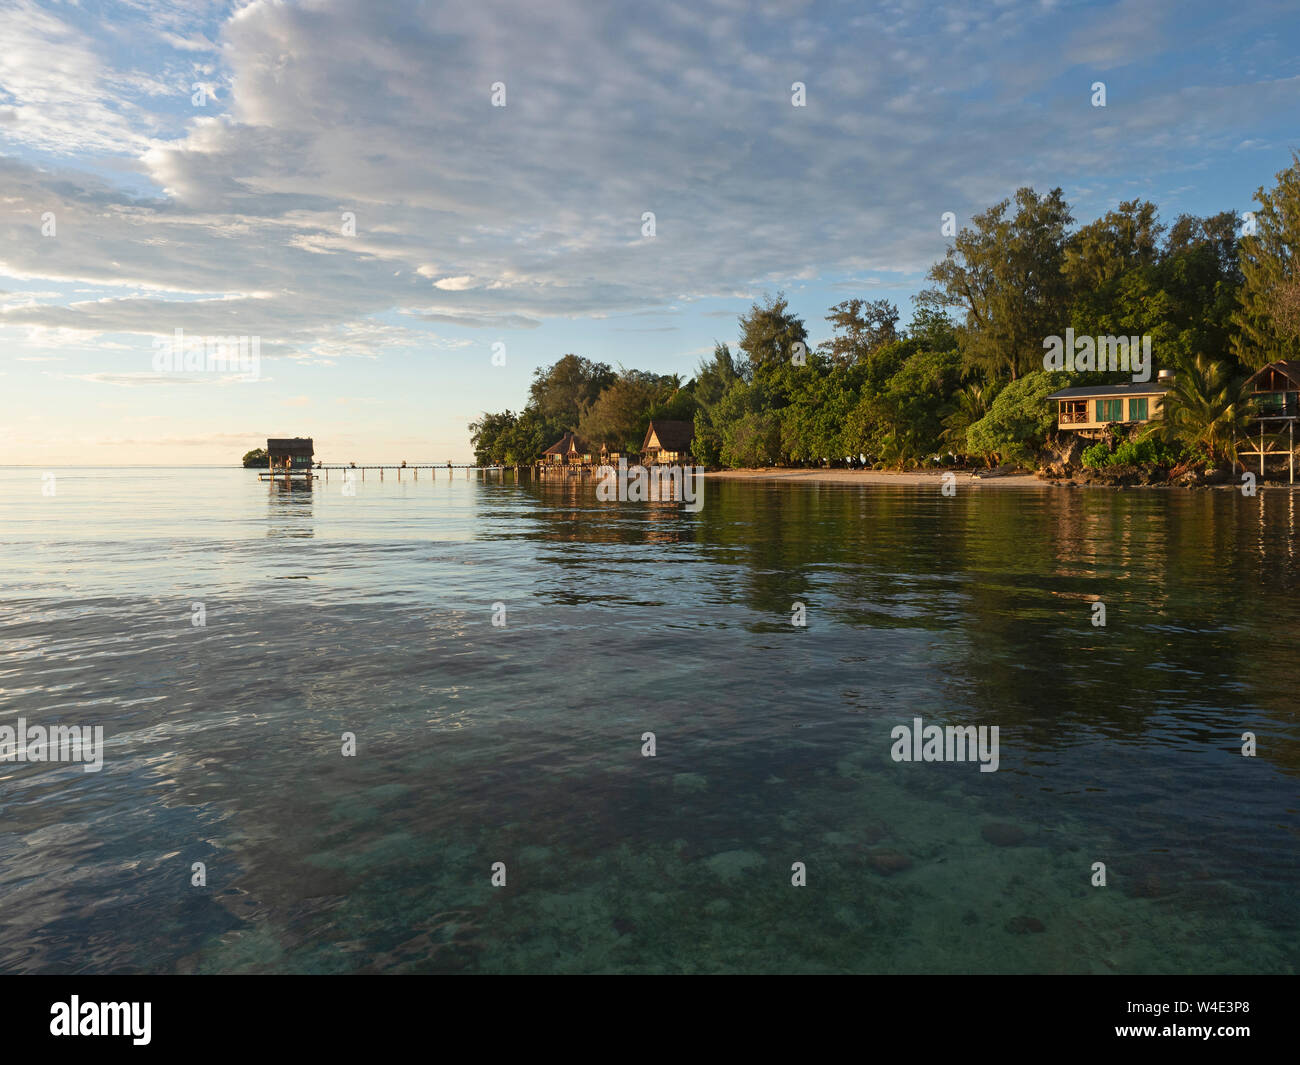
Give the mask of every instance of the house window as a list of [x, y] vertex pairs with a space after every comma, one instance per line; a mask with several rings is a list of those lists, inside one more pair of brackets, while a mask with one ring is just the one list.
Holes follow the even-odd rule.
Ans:
[[1129, 421], [1146, 421], [1148, 418], [1148, 397], [1142, 397], [1129, 399]]
[[1118, 399], [1096, 400], [1097, 422], [1105, 422], [1120, 421], [1122, 417], [1122, 400]]
[[1285, 411], [1286, 392], [1270, 392], [1268, 393], [1256, 393], [1255, 397], [1259, 413], [1266, 416], [1273, 415], [1280, 415]]
[[1079, 401], [1060, 401], [1059, 420], [1061, 425], [1084, 423], [1088, 421], [1087, 400]]

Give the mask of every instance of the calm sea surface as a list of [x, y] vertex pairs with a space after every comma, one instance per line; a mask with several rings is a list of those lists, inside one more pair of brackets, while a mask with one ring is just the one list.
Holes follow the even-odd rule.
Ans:
[[[266, 485], [247, 470], [55, 469], [55, 495], [42, 494], [42, 470], [0, 468], [0, 723], [103, 725], [104, 768], [0, 761], [0, 972], [263, 972], [438, 971], [1295, 972], [1300, 958], [1300, 554], [1300, 494], [961, 488], [950, 500], [931, 488], [710, 482], [699, 514], [669, 504], [599, 503], [587, 485], [368, 474], [347, 497], [336, 474], [308, 489]], [[1000, 767], [891, 761], [892, 727], [923, 722], [1000, 727]], [[791, 886], [793, 862], [806, 864], [807, 887]], [[1257, 736], [1258, 756], [1242, 757], [1242, 733]], [[807, 627], [790, 625], [794, 603], [806, 605]], [[1092, 626], [1095, 599], [1106, 604], [1106, 627]], [[642, 757], [643, 733], [655, 733], [656, 757]], [[1091, 886], [1095, 862], [1105, 863], [1107, 886]], [[206, 864], [207, 886], [192, 885], [194, 862]], [[356, 756], [342, 756], [343, 733], [356, 735]]]

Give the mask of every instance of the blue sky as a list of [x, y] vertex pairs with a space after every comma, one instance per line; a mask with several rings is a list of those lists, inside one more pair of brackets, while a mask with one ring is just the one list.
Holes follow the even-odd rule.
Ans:
[[[1300, 10], [1291, 2], [1174, 2], [746, 3], [407, 2], [52, 3], [0, 0], [0, 436], [0, 463], [228, 463], [269, 436], [312, 435], [326, 461], [464, 461], [470, 454], [466, 423], [480, 411], [521, 407], [533, 369], [570, 352], [618, 365], [689, 375], [716, 340], [735, 341], [737, 315], [765, 293], [783, 290], [820, 341], [827, 307], [851, 296], [895, 299], [906, 318], [927, 266], [943, 254], [942, 214], [951, 210], [961, 223], [1022, 185], [1063, 188], [1081, 223], [1132, 197], [1152, 199], [1169, 222], [1182, 212], [1244, 211], [1300, 144]], [[225, 372], [157, 373], [154, 342], [182, 328], [187, 336], [259, 336], [263, 361], [255, 382]], [[791, 106], [793, 82], [806, 85], [806, 107]], [[1106, 83], [1106, 107], [1091, 105], [1095, 81]], [[493, 84], [505, 84], [505, 107], [492, 106]], [[655, 213], [655, 236], [642, 235], [644, 212]]]

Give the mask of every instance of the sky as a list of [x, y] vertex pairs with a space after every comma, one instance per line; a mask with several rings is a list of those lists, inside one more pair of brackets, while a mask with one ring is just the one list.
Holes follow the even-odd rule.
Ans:
[[[944, 212], [961, 224], [1022, 186], [1062, 188], [1080, 224], [1131, 198], [1154, 200], [1167, 223], [1182, 213], [1245, 212], [1300, 145], [1300, 6], [1293, 0], [1134, 0], [1097, 4], [1066, 0], [861, 3], [715, 0], [643, 3], [333, 0], [0, 2], [0, 465], [225, 464], [273, 436], [312, 436], [324, 462], [469, 461], [469, 422], [485, 410], [521, 409], [534, 370], [570, 352], [614, 365], [689, 376], [718, 340], [736, 343], [738, 315], [766, 295], [783, 291], [817, 343], [828, 336], [827, 308], [850, 297], [895, 300], [906, 323], [929, 266], [945, 252]], [[179, 328], [187, 339], [246, 336], [260, 354], [255, 374], [230, 366], [187, 370], [166, 360]]]

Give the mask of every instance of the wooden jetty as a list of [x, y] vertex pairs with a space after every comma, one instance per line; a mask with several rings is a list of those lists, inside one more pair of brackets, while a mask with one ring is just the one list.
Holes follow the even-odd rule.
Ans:
[[[534, 464], [483, 466], [472, 464], [325, 464], [321, 463], [307, 469], [286, 469], [278, 466], [267, 472], [259, 473], [259, 480], [309, 479], [329, 481], [331, 475], [354, 473], [359, 475], [359, 480], [365, 480], [367, 471], [373, 474], [377, 472], [381, 481], [387, 473], [395, 473], [400, 481], [404, 473], [409, 473], [415, 481], [420, 479], [420, 471], [425, 471], [430, 479], [435, 479], [441, 472], [452, 478], [463, 470], [466, 478], [476, 474], [484, 476], [501, 475], [506, 472], [531, 475], [559, 472], [546, 470], [541, 464]], [[589, 467], [585, 472], [589, 474], [594, 471]], [[568, 471], [576, 474], [579, 470]]]
[[[463, 471], [467, 479], [476, 474], [484, 478], [504, 475], [506, 471], [541, 479], [594, 477], [615, 466], [620, 459], [638, 458], [603, 445], [598, 449], [590, 448], [571, 433], [566, 433], [562, 439], [546, 451], [538, 462], [502, 465], [406, 463], [394, 464], [327, 464], [314, 460], [313, 438], [272, 438], [267, 440], [268, 470], [259, 474], [260, 481], [329, 481], [331, 475], [359, 474], [363, 482], [368, 472], [377, 474], [384, 481], [386, 473], [395, 473], [399, 481], [407, 471], [418, 482], [422, 470], [432, 480], [442, 471], [450, 478]], [[662, 448], [668, 444], [653, 435], [661, 428], [682, 430], [679, 434], [688, 445], [689, 423], [651, 423], [647, 439]], [[677, 453], [665, 451], [652, 457], [653, 462]]]
[[307, 468], [291, 468], [277, 467], [259, 473], [259, 480], [266, 481], [330, 480], [331, 476], [345, 475], [350, 472], [356, 474], [358, 480], [365, 481], [367, 471], [383, 480], [386, 474], [395, 474], [400, 481], [404, 474], [410, 474], [413, 480], [419, 480], [421, 471], [425, 472], [428, 479], [436, 479], [440, 473], [454, 478], [463, 471], [465, 478], [497, 476], [510, 472], [518, 476], [526, 476], [544, 479], [594, 477], [601, 473], [602, 467], [595, 465], [569, 465], [540, 463], [512, 465], [438, 464], [322, 464]]

